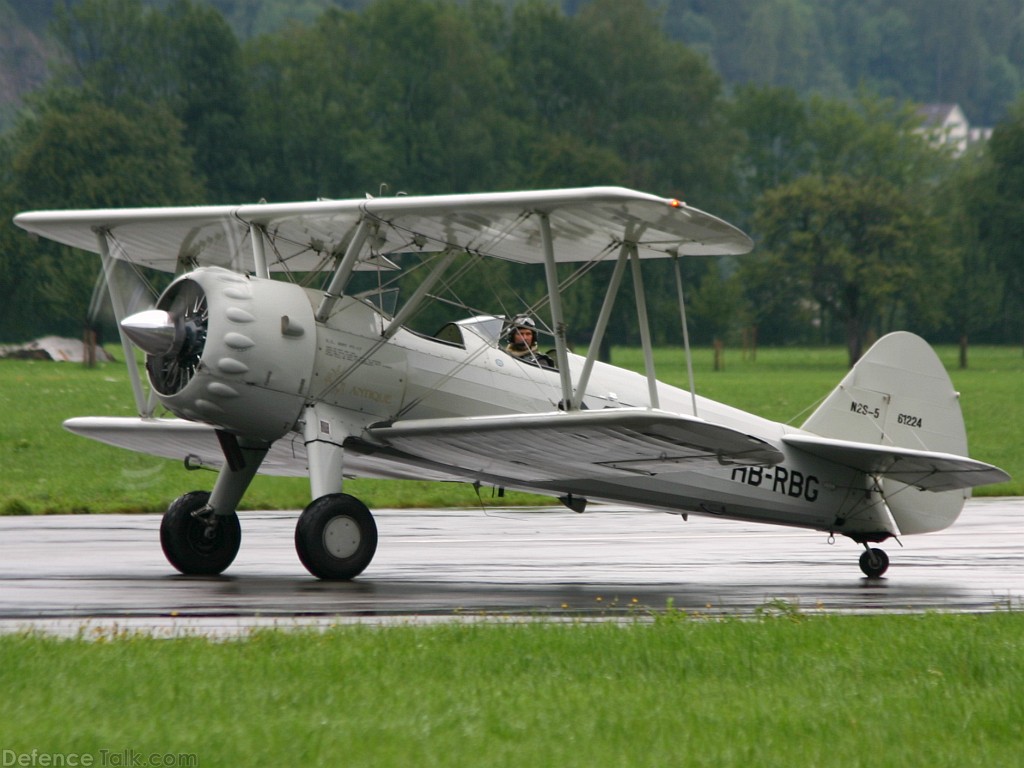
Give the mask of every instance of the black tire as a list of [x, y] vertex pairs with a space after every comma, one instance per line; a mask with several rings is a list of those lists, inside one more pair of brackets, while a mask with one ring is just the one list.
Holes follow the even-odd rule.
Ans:
[[171, 503], [161, 522], [160, 537], [163, 551], [169, 563], [184, 575], [216, 575], [222, 573], [233, 561], [240, 547], [241, 535], [239, 520], [235, 511], [228, 515], [218, 515], [212, 538], [207, 535], [208, 525], [191, 514], [207, 504], [210, 494], [202, 490], [184, 494]]
[[866, 549], [861, 555], [859, 563], [862, 571], [869, 578], [880, 578], [887, 570], [889, 566], [889, 559], [887, 555], [883, 550], [876, 548]]
[[323, 495], [309, 504], [301, 514], [296, 525], [295, 544], [300, 561], [311, 574], [322, 580], [349, 580], [355, 578], [369, 565], [376, 551], [378, 537], [375, 522], [369, 510], [361, 501], [346, 493]]

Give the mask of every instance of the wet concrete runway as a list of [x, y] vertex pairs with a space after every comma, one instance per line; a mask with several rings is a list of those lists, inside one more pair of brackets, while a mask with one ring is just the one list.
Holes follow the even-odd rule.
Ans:
[[1024, 498], [972, 500], [957, 523], [947, 531], [884, 544], [893, 564], [883, 580], [865, 580], [856, 564], [861, 548], [842, 538], [830, 547], [824, 534], [690, 517], [689, 522], [664, 514], [605, 507], [579, 515], [560, 508], [541, 511], [506, 510], [414, 511], [383, 510], [376, 513], [381, 540], [375, 560], [359, 579], [350, 583], [320, 583], [304, 571], [293, 549], [294, 512], [242, 513], [242, 548], [234, 565], [220, 578], [193, 578], [177, 575], [160, 553], [158, 516], [84, 516], [0, 518], [0, 632], [29, 626], [64, 633], [104, 627], [230, 632], [261, 625], [321, 624], [342, 621], [429, 621], [458, 615], [611, 617], [638, 615], [670, 605], [690, 613], [742, 615], [792, 606], [808, 612], [986, 611], [1024, 607]]

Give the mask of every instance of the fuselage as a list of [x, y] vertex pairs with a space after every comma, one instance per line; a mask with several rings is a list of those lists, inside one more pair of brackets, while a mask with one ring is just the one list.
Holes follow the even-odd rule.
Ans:
[[[392, 319], [367, 300], [342, 296], [322, 323], [314, 318], [323, 294], [291, 283], [248, 277], [217, 268], [202, 268], [179, 279], [201, 286], [207, 298], [209, 319], [201, 358], [193, 378], [161, 398], [178, 416], [211, 424], [246, 438], [270, 442], [281, 439], [300, 443], [309, 406], [321, 404], [339, 416], [344, 438], [356, 442], [369, 427], [396, 421], [554, 412], [564, 400], [560, 373], [512, 356], [504, 350], [501, 318], [482, 316], [447, 325], [435, 335], [424, 335], [403, 327], [388, 329]], [[659, 382], [656, 386], [658, 410], [691, 416], [747, 434], [777, 447], [785, 459], [774, 466], [701, 465], [698, 469], [684, 462], [646, 472], [629, 471], [551, 480], [472, 474], [458, 468], [430, 465], [429, 458], [406, 462], [393, 452], [345, 451], [345, 474], [396, 477], [447, 477], [550, 494], [629, 503], [672, 512], [711, 515], [848, 533], [892, 530], [883, 505], [866, 475], [785, 445], [782, 436], [799, 430]], [[595, 361], [582, 402], [583, 409], [651, 408], [651, 393], [646, 376]], [[571, 381], [579, 382], [586, 358], [570, 353], [567, 357]]]
[[[382, 345], [379, 328], [387, 321], [371, 305], [347, 298], [318, 332], [317, 377], [324, 387], [309, 394], [357, 413], [365, 425], [400, 420], [551, 412], [559, 409], [562, 398], [559, 373], [506, 353], [501, 335], [502, 319], [494, 317], [471, 318], [442, 328], [436, 336], [425, 336], [403, 328]], [[512, 478], [481, 477], [472, 479], [529, 490], [630, 503], [674, 512], [701, 514], [792, 525], [822, 530], [877, 531], [888, 528], [883, 506], [864, 475], [784, 445], [782, 435], [800, 430], [700, 396], [694, 399], [688, 391], [659, 382], [657, 386], [658, 409], [696, 417], [749, 434], [776, 446], [787, 458], [775, 466], [728, 466], [675, 470], [653, 474], [625, 473], [613, 479], [560, 478], [557, 483], [522, 482]], [[597, 361], [589, 380], [582, 407], [590, 409], [651, 407], [646, 376]], [[572, 380], [578, 382], [586, 360], [581, 355], [568, 354]], [[369, 334], [353, 334], [352, 328], [374, 329]], [[347, 367], [343, 361], [362, 360], [358, 368]]]

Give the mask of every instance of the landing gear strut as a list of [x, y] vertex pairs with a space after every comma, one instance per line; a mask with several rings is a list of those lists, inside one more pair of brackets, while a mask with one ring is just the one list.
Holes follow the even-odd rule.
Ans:
[[210, 493], [203, 491], [194, 491], [183, 495], [171, 503], [161, 522], [160, 535], [162, 548], [168, 560], [177, 570], [186, 575], [217, 575], [224, 571], [233, 561], [239, 549], [241, 534], [238, 517], [234, 512], [224, 515], [215, 514], [208, 504]]
[[873, 579], [880, 578], [887, 570], [889, 566], [889, 559], [887, 555], [883, 550], [876, 548], [871, 548], [865, 543], [865, 551], [861, 554], [859, 562], [861, 570], [869, 578]]
[[342, 493], [322, 495], [309, 504], [300, 515], [295, 532], [296, 551], [302, 563], [312, 575], [324, 580], [350, 580], [359, 575], [371, 562], [377, 546], [377, 529], [372, 515], [366, 506], [353, 496]]

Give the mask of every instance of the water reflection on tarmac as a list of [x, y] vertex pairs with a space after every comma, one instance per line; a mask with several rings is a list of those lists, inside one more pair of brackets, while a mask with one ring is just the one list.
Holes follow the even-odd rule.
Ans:
[[946, 531], [885, 544], [893, 564], [883, 580], [865, 580], [857, 565], [860, 548], [845, 539], [830, 545], [825, 534], [691, 517], [688, 523], [669, 515], [618, 508], [595, 508], [581, 516], [560, 507], [542, 510], [381, 510], [375, 513], [381, 539], [375, 560], [358, 580], [348, 583], [319, 583], [302, 568], [292, 546], [296, 512], [242, 512], [243, 546], [233, 566], [220, 578], [193, 578], [177, 575], [163, 558], [158, 541], [159, 517], [139, 515], [0, 518], [0, 632], [30, 627], [64, 634], [106, 628], [229, 633], [265, 625], [318, 625], [348, 621], [392, 622], [449, 620], [453, 617], [638, 617], [668, 607], [711, 615], [746, 615], [783, 606], [808, 611], [867, 613], [926, 611], [973, 612], [1024, 608], [1024, 498], [972, 499], [958, 522]]

